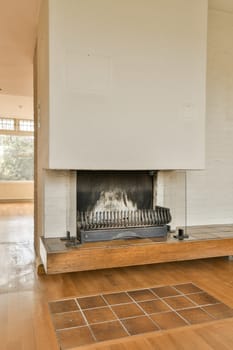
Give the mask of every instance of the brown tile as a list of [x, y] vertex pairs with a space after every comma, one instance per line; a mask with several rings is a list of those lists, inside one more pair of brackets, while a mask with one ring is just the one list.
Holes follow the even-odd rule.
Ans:
[[120, 338], [128, 336], [127, 332], [126, 332], [122, 326], [119, 321], [111, 321], [113, 322], [108, 322], [99, 324], [95, 324], [90, 326], [97, 340], [98, 341], [102, 341], [107, 340]]
[[98, 296], [86, 297], [81, 298], [77, 298], [77, 300], [79, 304], [82, 309], [87, 309], [91, 308], [102, 307], [107, 305], [103, 298], [99, 295]]
[[199, 292], [203, 292], [204, 291], [193, 284], [191, 283], [187, 283], [185, 284], [181, 284], [172, 286], [174, 287], [180, 291], [181, 292], [185, 294], [195, 293]]
[[133, 317], [137, 316], [144, 315], [143, 311], [135, 304], [133, 303], [129, 304], [125, 304], [112, 306], [112, 308], [113, 310], [120, 319], [124, 318]]
[[140, 334], [142, 333], [155, 331], [160, 329], [146, 316], [140, 316], [142, 317], [131, 318], [122, 320], [122, 322], [130, 334], [131, 335]]
[[146, 313], [150, 314], [155, 313], [164, 312], [169, 310], [170, 312], [170, 309], [163, 301], [159, 300], [152, 300], [150, 301], [140, 302], [139, 304], [143, 309]]
[[201, 308], [197, 307], [197, 308], [182, 310], [178, 311], [178, 315], [179, 314], [192, 324], [196, 324], [211, 321], [213, 321], [213, 318], [210, 316], [204, 311]]
[[172, 287], [170, 286], [164, 286], [162, 287], [152, 288], [151, 290], [157, 295], [161, 298], [166, 297], [178, 295], [181, 293]]
[[76, 303], [74, 299], [67, 299], [69, 300], [65, 300], [52, 302], [49, 303], [51, 313], [59, 313], [73, 311], [77, 311], [78, 309], [77, 303]]
[[219, 303], [219, 301], [210, 295], [204, 292], [202, 293], [197, 293], [188, 295], [189, 298], [194, 302], [199, 305], [203, 305], [214, 304]]
[[158, 298], [148, 289], [142, 289], [144, 290], [129, 291], [128, 293], [134, 300], [138, 301], [142, 301], [156, 299]]
[[166, 303], [168, 303], [172, 308], [176, 310], [180, 309], [193, 307], [196, 306], [196, 305], [185, 297], [183, 296], [179, 296], [177, 297], [170, 297], [165, 299]]
[[89, 324], [102, 322], [114, 320], [116, 319], [116, 317], [113, 313], [109, 307], [102, 307], [104, 308], [88, 309], [84, 311], [83, 311], [87, 320], [89, 323]]
[[118, 304], [131, 303], [132, 301], [130, 297], [124, 292], [120, 292], [122, 293], [117, 293], [107, 294], [103, 295], [104, 299], [111, 305]]
[[203, 307], [203, 309], [213, 316], [216, 319], [220, 319], [224, 318], [233, 317], [233, 309], [222, 303], [219, 304], [211, 305]]
[[157, 323], [161, 329], [170, 329], [179, 327], [187, 325], [187, 323], [180, 317], [174, 312], [168, 312], [164, 313], [161, 313], [150, 315], [151, 319]]
[[53, 314], [53, 320], [55, 329], [61, 329], [73, 327], [77, 327], [85, 325], [86, 323], [80, 311], [74, 312], [69, 312], [57, 314]]
[[66, 330], [57, 331], [57, 333], [58, 339], [62, 349], [67, 349], [72, 348], [83, 345], [94, 343], [95, 341], [88, 327], [80, 327], [78, 328], [74, 328]]

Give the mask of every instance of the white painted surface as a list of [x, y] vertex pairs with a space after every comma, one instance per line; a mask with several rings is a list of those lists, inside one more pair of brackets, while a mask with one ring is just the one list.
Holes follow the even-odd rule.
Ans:
[[[44, 169], [48, 167], [48, 152], [49, 124], [49, 87], [48, 82], [49, 78], [48, 63], [49, 56], [48, 47], [49, 36], [48, 29], [48, 0], [43, 0], [41, 4], [41, 9], [39, 19], [38, 29], [37, 48], [34, 59], [35, 67], [34, 71], [35, 91], [36, 94], [35, 99], [36, 110], [35, 121], [36, 119], [35, 129], [37, 133], [35, 154], [36, 166], [36, 204], [35, 202], [36, 210], [36, 215], [35, 220], [37, 237], [43, 235], [45, 231], [45, 200], [44, 195], [45, 177], [45, 173]], [[39, 241], [37, 240], [36, 244], [39, 245]]]
[[37, 137], [38, 143], [37, 147], [38, 173], [38, 180], [40, 184], [42, 175], [41, 170], [48, 167], [49, 145], [49, 77], [49, 44], [48, 11], [48, 0], [44, 0], [41, 5], [41, 9], [39, 18], [38, 33], [37, 45], [36, 60], [35, 60], [37, 64], [36, 71], [35, 81], [36, 85], [37, 123], [34, 128], [37, 128]]
[[207, 112], [206, 145], [206, 171], [188, 172], [188, 190], [187, 197], [188, 225], [233, 223], [233, 40], [233, 14], [215, 11], [209, 11], [208, 44], [208, 63], [207, 86]]
[[60, 237], [65, 236], [67, 231], [71, 231], [70, 232], [72, 236], [76, 236], [76, 172], [68, 171], [61, 171], [46, 170], [44, 173], [44, 183], [43, 210], [44, 228], [42, 234], [45, 237]]
[[[221, 11], [209, 10], [208, 39], [207, 89], [206, 145], [206, 169], [201, 171], [187, 171], [187, 225], [193, 225], [220, 224], [229, 224], [233, 223], [233, 97], [233, 44], [232, 40], [233, 34], [233, 14]], [[165, 192], [174, 200], [169, 202], [171, 203], [171, 212], [176, 225], [182, 225], [184, 215], [177, 216], [177, 209], [182, 214], [182, 201], [178, 198], [179, 186], [176, 187], [177, 179], [176, 172], [169, 172], [161, 175], [163, 180], [163, 193], [160, 189], [160, 199], [162, 198], [164, 204], [169, 203], [165, 197]], [[174, 188], [178, 189], [173, 196], [172, 193]]]
[[157, 196], [157, 205], [163, 206], [169, 208], [171, 213], [172, 219], [170, 225], [172, 230], [175, 230], [177, 226], [185, 226], [187, 218], [186, 203], [186, 180], [185, 171], [158, 171]]
[[26, 119], [33, 119], [33, 99], [32, 97], [11, 95], [0, 94], [0, 117], [4, 118], [7, 117]]
[[[56, 169], [193, 169], [204, 167], [205, 92], [207, 1], [203, 0], [190, 1], [184, 0], [161, 0], [155, 1], [147, 0], [131, 1], [115, 0], [110, 2], [106, 0], [69, 0], [69, 6], [65, 0], [50, 0], [49, 35], [50, 39], [49, 50], [50, 68], [49, 77], [50, 81], [49, 100], [49, 167]], [[43, 127], [45, 136], [48, 130], [46, 122]]]
[[43, 242], [41, 238], [39, 241], [39, 249], [40, 257], [46, 272], [47, 272], [47, 252], [46, 250]]
[[[225, 13], [211, 10], [209, 14], [208, 39], [208, 59], [207, 92], [206, 149], [207, 159], [206, 170], [200, 171], [188, 171], [187, 176], [187, 185], [188, 189], [187, 196], [187, 225], [215, 224], [233, 223], [233, 101], [232, 97], [233, 93], [233, 44], [232, 40], [233, 34], [233, 15]], [[170, 206], [173, 219], [173, 225], [183, 225], [185, 221], [185, 197], [183, 177], [183, 172], [162, 172], [159, 180], [158, 191], [158, 204]], [[188, 105], [184, 113], [189, 119], [190, 110]], [[65, 228], [65, 218], [63, 221]]]

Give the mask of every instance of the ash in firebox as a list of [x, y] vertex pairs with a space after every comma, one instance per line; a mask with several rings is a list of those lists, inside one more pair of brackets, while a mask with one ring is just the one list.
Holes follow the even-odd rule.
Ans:
[[92, 210], [95, 212], [112, 211], [128, 210], [129, 211], [137, 210], [138, 209], [136, 204], [135, 204], [130, 200], [125, 192], [119, 189], [114, 189], [116, 190], [102, 191], [100, 194], [100, 196]]

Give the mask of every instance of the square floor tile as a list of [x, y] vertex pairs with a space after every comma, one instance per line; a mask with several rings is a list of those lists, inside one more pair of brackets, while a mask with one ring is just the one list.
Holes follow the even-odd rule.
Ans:
[[57, 335], [62, 349], [68, 349], [83, 345], [94, 343], [95, 341], [88, 327], [80, 327], [78, 328], [74, 328], [66, 330], [57, 331]]
[[174, 309], [176, 310], [186, 308], [195, 307], [196, 305], [191, 301], [186, 298], [187, 297], [182, 296], [178, 296], [176, 297], [169, 297], [165, 299], [166, 303]]
[[69, 349], [102, 341], [120, 338], [143, 333], [157, 331], [161, 329], [169, 329], [222, 319], [229, 317], [233, 317], [233, 309], [222, 303], [192, 283], [186, 283], [173, 286], [170, 285], [123, 292], [102, 294], [97, 295], [74, 298], [51, 302], [49, 304], [50, 311], [60, 348], [63, 350]]
[[132, 301], [130, 297], [124, 292], [119, 293], [105, 294], [103, 296], [107, 303], [111, 305], [118, 304], [131, 303]]
[[161, 329], [170, 329], [185, 326], [189, 323], [186, 322], [179, 316], [174, 312], [166, 312], [164, 313], [159, 313], [151, 315], [150, 316], [151, 319], [156, 322]]
[[233, 309], [224, 304], [220, 303], [221, 304], [217, 304], [203, 307], [203, 309], [213, 316], [216, 319], [220, 319], [224, 318], [233, 317]]
[[172, 286], [174, 287], [178, 290], [184, 294], [188, 294], [193, 293], [202, 292], [204, 291], [192, 283], [187, 283], [185, 284], [181, 284]]
[[122, 322], [130, 334], [131, 335], [140, 334], [142, 333], [156, 331], [160, 329], [146, 316], [140, 316], [142, 317], [131, 318], [122, 320]]
[[74, 312], [59, 313], [53, 314], [53, 318], [54, 326], [56, 330], [61, 329], [75, 327], [84, 326], [86, 323], [80, 311], [72, 311]]
[[59, 313], [72, 311], [76, 311], [78, 310], [78, 306], [74, 299], [67, 299], [69, 300], [65, 300], [52, 302], [49, 303], [51, 313]]
[[132, 303], [130, 304], [125, 304], [112, 306], [112, 308], [113, 310], [120, 319], [132, 317], [143, 315], [145, 314], [143, 312], [136, 304]]
[[162, 287], [152, 288], [151, 290], [158, 296], [161, 298], [166, 297], [178, 295], [181, 293], [174, 288], [170, 286], [164, 286]]
[[99, 307], [107, 306], [107, 305], [103, 298], [101, 298], [103, 297], [98, 295], [98, 296], [85, 297], [81, 298], [77, 298], [77, 300], [82, 310], [83, 309], [87, 309]]
[[183, 317], [191, 324], [196, 324], [206, 322], [213, 321], [213, 318], [200, 308], [195, 308], [191, 309], [179, 310], [178, 313], [179, 314]]
[[158, 298], [148, 289], [142, 289], [144, 290], [129, 291], [128, 294], [136, 301], [142, 301], [156, 299]]
[[161, 300], [153, 300], [149, 301], [141, 302], [139, 304], [143, 309], [146, 313], [150, 314], [155, 313], [168, 311], [169, 310], [170, 312], [170, 308]]
[[104, 308], [88, 309], [83, 311], [86, 318], [89, 324], [102, 322], [114, 320], [116, 319], [116, 317], [113, 313], [109, 307], [102, 307]]
[[207, 293], [203, 292], [199, 293], [197, 293], [188, 295], [189, 298], [194, 302], [200, 306], [203, 305], [214, 304], [219, 303], [219, 301]]
[[128, 336], [128, 334], [120, 323], [119, 321], [115, 321], [111, 322], [107, 322], [105, 323], [95, 324], [90, 326], [97, 340], [97, 341], [101, 341], [113, 339], [116, 339]]

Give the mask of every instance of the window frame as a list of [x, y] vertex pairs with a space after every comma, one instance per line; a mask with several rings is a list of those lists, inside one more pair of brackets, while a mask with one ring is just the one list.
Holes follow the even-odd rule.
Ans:
[[12, 135], [25, 136], [29, 135], [33, 136], [34, 135], [34, 131], [28, 131], [24, 130], [25, 131], [20, 130], [20, 121], [29, 121], [31, 122], [33, 126], [33, 130], [34, 130], [34, 122], [32, 119], [16, 118], [8, 117], [10, 118], [4, 117], [0, 117], [0, 120], [5, 120], [7, 119], [14, 120], [14, 130], [2, 129], [0, 129], [0, 134], [3, 135]]
[[[5, 120], [7, 119], [14, 120], [14, 130], [0, 129], [0, 135], [17, 136], [21, 137], [22, 136], [32, 136], [33, 138], [33, 143], [35, 143], [35, 137], [34, 139], [35, 134], [34, 131], [28, 131], [24, 130], [25, 131], [20, 130], [20, 121], [29, 121], [31, 122], [33, 126], [33, 130], [34, 130], [35, 126], [34, 120], [33, 119], [19, 118], [8, 117], [0, 116], [0, 120], [4, 119]], [[10, 183], [10, 182], [19, 184], [22, 182], [28, 183], [34, 181], [34, 177], [32, 180], [0, 180], [1, 183]], [[33, 157], [35, 157], [35, 150], [34, 148], [34, 153]]]

